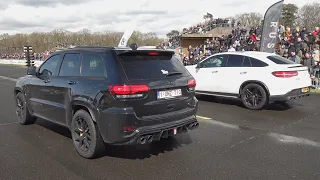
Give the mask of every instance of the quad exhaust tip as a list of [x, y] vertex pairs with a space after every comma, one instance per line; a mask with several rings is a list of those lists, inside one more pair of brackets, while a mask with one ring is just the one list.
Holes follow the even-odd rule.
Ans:
[[145, 135], [147, 136], [142, 136], [138, 139], [138, 143], [141, 144], [151, 143], [153, 140], [153, 135]]
[[142, 136], [142, 138], [141, 136], [139, 140], [140, 144], [145, 144], [147, 141], [145, 136]]
[[[154, 141], [154, 135], [152, 134], [148, 134], [150, 135], [144, 135], [138, 138], [137, 143], [139, 144], [143, 144], [141, 145], [148, 143], [150, 143]], [[198, 122], [195, 122], [191, 123], [183, 127], [184, 128], [186, 128], [181, 130], [183, 131], [187, 131], [187, 129], [191, 130], [195, 129], [199, 127], [199, 123]], [[157, 140], [157, 137], [156, 138]]]
[[199, 127], [199, 123], [197, 122], [193, 123], [192, 123], [187, 126], [189, 130], [190, 129], [191, 130]]
[[148, 135], [147, 138], [147, 142], [150, 143], [153, 141], [153, 136], [152, 135]]

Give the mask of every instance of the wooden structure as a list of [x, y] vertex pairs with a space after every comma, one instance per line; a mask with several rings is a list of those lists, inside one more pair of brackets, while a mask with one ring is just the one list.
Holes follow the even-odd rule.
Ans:
[[204, 43], [207, 39], [211, 40], [215, 37], [220, 37], [223, 35], [227, 35], [231, 34], [233, 28], [227, 27], [217, 27], [210, 31], [205, 34], [183, 34], [180, 38], [180, 46], [182, 47], [182, 51], [184, 54], [188, 54], [188, 50], [187, 50], [190, 44], [193, 47], [199, 46], [199, 45]]

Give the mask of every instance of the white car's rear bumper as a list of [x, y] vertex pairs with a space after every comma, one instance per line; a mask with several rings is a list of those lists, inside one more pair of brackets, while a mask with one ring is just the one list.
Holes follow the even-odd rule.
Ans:
[[278, 101], [288, 101], [297, 99], [305, 97], [310, 96], [310, 92], [311, 86], [307, 87], [299, 88], [291, 90], [284, 94], [280, 95], [270, 95], [269, 100], [273, 102]]

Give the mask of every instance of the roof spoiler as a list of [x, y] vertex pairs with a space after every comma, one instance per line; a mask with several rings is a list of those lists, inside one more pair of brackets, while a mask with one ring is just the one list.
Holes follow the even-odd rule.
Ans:
[[176, 53], [173, 51], [164, 50], [158, 49], [154, 49], [150, 50], [134, 50], [122, 51], [118, 51], [117, 54], [119, 56], [131, 56], [136, 55], [153, 56], [172, 56]]

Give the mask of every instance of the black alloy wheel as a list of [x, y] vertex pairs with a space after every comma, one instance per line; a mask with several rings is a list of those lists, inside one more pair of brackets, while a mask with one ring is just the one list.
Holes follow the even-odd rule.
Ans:
[[254, 83], [246, 85], [242, 90], [241, 95], [242, 102], [245, 107], [249, 109], [256, 110], [262, 109], [266, 104], [267, 104], [268, 100], [267, 94], [264, 88], [257, 84]]
[[32, 116], [29, 112], [27, 108], [26, 101], [24, 95], [21, 93], [17, 93], [15, 97], [16, 109], [16, 115], [19, 123], [23, 125], [32, 124], [36, 121], [36, 118]]
[[90, 159], [95, 157], [101, 154], [105, 149], [105, 143], [104, 143], [100, 134], [99, 128], [97, 126], [93, 121], [89, 113], [84, 110], [78, 110], [74, 115], [71, 123], [71, 127], [70, 128], [73, 141], [74, 144], [77, 152], [82, 157]]
[[89, 150], [91, 144], [91, 140], [92, 138], [90, 132], [91, 134], [89, 127], [87, 123], [82, 117], [78, 116], [76, 120], [74, 132], [74, 140], [76, 145], [81, 151], [86, 152]]

